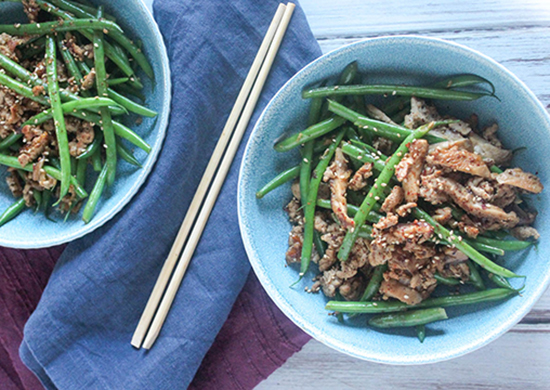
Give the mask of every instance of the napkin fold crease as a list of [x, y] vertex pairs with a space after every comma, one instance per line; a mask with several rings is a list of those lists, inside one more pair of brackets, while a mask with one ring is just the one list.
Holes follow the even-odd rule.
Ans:
[[[312, 35], [302, 11], [298, 6], [246, 134], [159, 338], [151, 352], [139, 351], [130, 346], [132, 334], [173, 241], [235, 99], [279, 2], [275, 0], [236, 0], [220, 2], [200, 2], [169, 0], [156, 0], [154, 6], [155, 16], [167, 45], [172, 71], [173, 96], [170, 123], [163, 149], [151, 175], [130, 204], [105, 226], [68, 246], [57, 263], [39, 304], [26, 325], [20, 352], [23, 362], [36, 374], [47, 389], [91, 388], [96, 389], [170, 389], [187, 387], [227, 317], [248, 276], [250, 267], [240, 238], [236, 206], [238, 171], [245, 143], [255, 122], [272, 96], [295, 72], [320, 55], [320, 49]], [[265, 317], [279, 325], [283, 314], [258, 310], [256, 323], [261, 324]], [[288, 351], [272, 357], [274, 364], [283, 360], [300, 347], [289, 342]], [[256, 325], [257, 339], [271, 337]], [[252, 356], [240, 358], [244, 363], [254, 364]], [[259, 369], [256, 381], [264, 375]], [[295, 332], [290, 326], [286, 331]]]

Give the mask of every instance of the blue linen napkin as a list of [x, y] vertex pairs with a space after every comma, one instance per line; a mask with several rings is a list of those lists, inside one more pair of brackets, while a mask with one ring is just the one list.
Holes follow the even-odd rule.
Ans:
[[238, 170], [245, 142], [260, 113], [274, 94], [295, 72], [320, 55], [320, 49], [312, 35], [302, 11], [298, 6], [244, 139], [160, 336], [152, 350], [148, 352], [135, 350], [130, 344], [132, 334], [183, 218], [240, 87], [278, 5], [278, 0], [187, 1], [175, 0], [156, 0], [154, 6], [155, 16], [165, 39], [171, 64], [173, 89], [172, 113], [165, 143], [157, 163], [147, 182], [129, 205], [104, 227], [69, 245], [58, 262], [38, 307], [26, 325], [20, 353], [22, 359], [48, 389], [170, 389], [187, 387], [228, 314], [249, 273], [249, 266], [239, 233], [236, 203]]

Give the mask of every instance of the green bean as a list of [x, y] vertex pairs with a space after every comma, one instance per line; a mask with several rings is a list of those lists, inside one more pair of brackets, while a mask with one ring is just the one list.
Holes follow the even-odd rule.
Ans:
[[20, 133], [12, 133], [9, 135], [1, 141], [0, 142], [0, 151], [8, 148], [15, 144], [21, 139], [23, 135]]
[[501, 276], [490, 273], [487, 274], [489, 278], [493, 283], [499, 287], [507, 289], [513, 291], [518, 292], [522, 290], [522, 288], [518, 289], [515, 289], [510, 283], [507, 279]]
[[101, 171], [99, 176], [96, 181], [89, 198], [84, 208], [83, 213], [82, 219], [86, 224], [89, 223], [97, 206], [99, 200], [103, 191], [107, 178], [109, 169], [106, 163]]
[[44, 190], [43, 192], [42, 199], [40, 207], [40, 210], [44, 212], [47, 218], [49, 217], [46, 215], [48, 207], [49, 207], [50, 201], [52, 194], [53, 193], [49, 190]]
[[314, 143], [311, 141], [305, 144], [301, 152], [302, 158], [299, 167], [299, 179], [300, 193], [302, 204], [304, 208], [307, 200], [307, 193], [311, 177], [311, 168], [313, 155], [313, 151]]
[[[85, 17], [93, 17], [97, 12], [97, 8], [84, 4], [79, 3], [72, 1], [67, 1], [65, 2], [73, 6], [78, 7], [82, 10], [86, 12], [88, 16]], [[116, 22], [116, 17], [112, 15], [108, 14], [104, 14], [104, 18], [111, 21]], [[85, 16], [78, 16], [75, 12], [75, 15], [81, 18]]]
[[444, 100], [467, 101], [477, 100], [482, 97], [491, 95], [487, 93], [480, 93], [468, 92], [436, 88], [431, 88], [411, 86], [393, 85], [337, 85], [335, 86], [317, 88], [303, 91], [301, 96], [305, 99], [319, 97], [323, 97], [355, 95], [380, 95], [384, 94], [400, 96], [405, 96], [423, 98]]
[[259, 199], [263, 198], [265, 195], [284, 184], [296, 178], [300, 175], [300, 165], [288, 169], [282, 172], [266, 184], [258, 191], [256, 193], [256, 197]]
[[[299, 184], [302, 207], [305, 207], [307, 202], [309, 185], [311, 178], [311, 170], [314, 146], [314, 142], [310, 141], [304, 145], [301, 151], [302, 159], [300, 163]], [[308, 121], [308, 125], [312, 125], [318, 122], [323, 102], [323, 99], [312, 99]], [[313, 233], [313, 245], [318, 253], [319, 257], [323, 257], [326, 249], [326, 244], [322, 241], [318, 231], [314, 230]]]
[[36, 212], [38, 211], [41, 203], [42, 195], [41, 197], [41, 192], [37, 190], [32, 190], [32, 194], [35, 201], [36, 206], [35, 211]]
[[[123, 72], [127, 76], [134, 76], [134, 71], [129, 62], [114, 49], [107, 41], [105, 44], [105, 50], [106, 54]], [[34, 0], [43, 10], [62, 19], [67, 22], [73, 22], [79, 20], [69, 13], [58, 8], [43, 0]], [[93, 32], [89, 30], [80, 30], [79, 32], [91, 42], [93, 42]]]
[[[340, 85], [348, 85], [354, 82], [356, 78], [358, 70], [358, 65], [357, 61], [353, 61], [346, 66], [342, 71], [339, 76], [338, 83]], [[333, 98], [338, 102], [341, 102], [344, 96], [337, 96]], [[317, 98], [322, 100], [324, 98]]]
[[102, 169], [101, 153], [101, 149], [99, 147], [91, 156], [91, 160], [93, 168], [95, 172], [100, 172]]
[[426, 328], [424, 324], [420, 325], [416, 325], [415, 327], [415, 330], [417, 334], [417, 337], [421, 343], [423, 343], [425, 339], [426, 335]]
[[98, 133], [91, 144], [89, 144], [85, 151], [77, 157], [77, 160], [85, 160], [92, 156], [96, 151], [98, 149], [101, 147], [103, 139], [103, 133]]
[[129, 39], [125, 36], [121, 29], [118, 30], [110, 31], [109, 36], [118, 43], [133, 57], [136, 62], [148, 77], [153, 80], [155, 79], [154, 71], [153, 70], [147, 59], [140, 49]]
[[507, 251], [517, 251], [525, 249], [533, 245], [533, 242], [528, 241], [512, 240], [493, 239], [487, 237], [479, 236], [474, 240], [481, 244], [489, 245]]
[[[466, 74], [462, 75], [455, 75], [435, 83], [430, 86], [437, 88], [454, 88], [463, 87], [485, 83], [492, 88], [491, 95], [494, 95], [495, 91], [494, 85], [486, 79], [476, 75], [470, 74]], [[388, 113], [390, 116], [401, 109], [404, 105], [409, 103], [410, 99], [403, 97], [398, 97], [390, 103], [384, 106], [384, 112]]]
[[367, 286], [360, 299], [360, 301], [370, 301], [379, 291], [381, 283], [383, 279], [383, 273], [387, 270], [388, 266], [387, 262], [385, 264], [375, 267], [371, 277]]
[[349, 63], [342, 71], [339, 77], [338, 84], [343, 85], [348, 85], [355, 81], [357, 75], [358, 69], [358, 62], [356, 61], [352, 61], [354, 62]]
[[350, 142], [355, 145], [359, 147], [372, 154], [376, 154], [381, 160], [385, 161], [388, 157], [381, 153], [379, 150], [372, 146], [359, 140], [351, 139]]
[[24, 199], [22, 198], [21, 198], [14, 203], [5, 210], [0, 217], [0, 227], [4, 225], [11, 220], [17, 216], [26, 208], [26, 204]]
[[107, 91], [109, 97], [113, 100], [117, 102], [121, 106], [125, 108], [129, 111], [145, 117], [154, 117], [158, 115], [157, 112], [154, 111], [137, 103], [113, 90], [109, 88]]
[[344, 143], [342, 147], [342, 152], [347, 155], [360, 161], [366, 163], [373, 163], [373, 168], [377, 171], [381, 171], [385, 168], [385, 164], [382, 160], [378, 154], [374, 154], [369, 152], [366, 152], [360, 148], [356, 146], [352, 145], [348, 143]]
[[504, 172], [503, 171], [503, 170], [498, 167], [494, 165], [490, 167], [491, 172], [499, 174]]
[[518, 292], [502, 288], [498, 288], [457, 295], [453, 295], [441, 297], [429, 298], [416, 305], [412, 306], [399, 301], [386, 301], [352, 302], [330, 301], [326, 304], [325, 309], [331, 311], [336, 311], [344, 313], [386, 313], [404, 311], [408, 309], [440, 307], [449, 307], [473, 304], [496, 301], [508, 298], [517, 294]]
[[442, 320], [448, 319], [446, 312], [443, 308], [431, 308], [429, 309], [415, 310], [403, 313], [395, 313], [385, 314], [373, 317], [368, 322], [369, 325], [377, 328], [413, 327], [419, 325], [423, 325]]
[[365, 223], [367, 215], [372, 211], [375, 204], [383, 195], [384, 186], [388, 184], [394, 174], [395, 167], [401, 160], [408, 150], [408, 145], [414, 140], [422, 137], [430, 131], [433, 127], [433, 122], [428, 125], [422, 126], [410, 134], [401, 144], [385, 165], [379, 176], [375, 181], [375, 185], [370, 189], [367, 195], [354, 219], [354, 229], [347, 232], [338, 253], [338, 258], [342, 261], [346, 261], [355, 242], [361, 226]]
[[391, 116], [392, 121], [396, 123], [400, 123], [404, 128], [404, 124], [405, 116], [409, 114], [410, 110], [410, 107], [407, 107], [402, 110], [396, 113], [395, 115]]
[[[314, 144], [312, 141], [305, 143], [305, 144], [302, 150], [302, 159], [300, 163], [300, 191], [302, 202], [304, 208], [307, 198], [307, 193], [311, 177], [311, 172]], [[323, 102], [323, 99], [319, 98], [317, 99], [312, 99], [309, 113], [308, 126], [312, 126], [318, 122], [320, 115]]]
[[[147, 153], [151, 153], [151, 146], [147, 143], [133, 131], [117, 121], [113, 121], [114, 130], [116, 135], [128, 141], [143, 150]], [[75, 112], [73, 111], [68, 114], [77, 118], [81, 119], [86, 120], [97, 125], [102, 125], [102, 120], [100, 116], [94, 113], [84, 112], [78, 110]]]
[[132, 153], [132, 152], [125, 148], [125, 147], [121, 142], [117, 142], [116, 146], [118, 155], [120, 157], [125, 161], [131, 164], [132, 165], [142, 168], [141, 164], [135, 157]]
[[87, 159], [79, 159], [81, 160], [77, 160], [77, 168], [76, 179], [79, 183], [83, 188], [85, 184], [86, 174], [88, 163]]
[[340, 130], [335, 139], [321, 158], [314, 171], [308, 191], [308, 196], [304, 214], [304, 234], [301, 257], [300, 280], [308, 270], [311, 259], [312, 246], [313, 242], [314, 224], [314, 217], [317, 200], [318, 189], [324, 173], [328, 166], [337, 148], [345, 135], [345, 130]]
[[120, 78], [108, 79], [107, 82], [109, 86], [109, 87], [118, 85], [123, 84], [129, 81], [129, 78], [127, 77], [122, 77]]
[[[62, 36], [58, 34], [57, 40], [58, 46], [67, 69], [68, 69], [69, 73], [74, 79], [78, 86], [81, 87], [83, 80], [83, 76], [76, 62], [71, 53], [64, 44]], [[80, 94], [84, 97], [90, 97], [91, 95], [89, 91], [81, 89]]]
[[[118, 28], [106, 29], [109, 31], [108, 35], [119, 44], [134, 58], [137, 63], [150, 78], [154, 80], [154, 73], [146, 58], [138, 47], [129, 39], [125, 36], [121, 28], [116, 24], [110, 21], [108, 21]], [[73, 14], [79, 18], [88, 19], [94, 17], [91, 14], [79, 7], [73, 5], [63, 0], [50, 0], [52, 4]]]
[[[377, 223], [382, 217], [383, 216], [375, 211], [371, 211], [367, 216], [367, 221], [373, 223]], [[317, 206], [330, 210], [332, 208], [330, 200], [321, 199], [317, 199]], [[347, 206], [347, 210], [349, 215], [352, 216], [356, 215], [359, 210], [359, 207], [349, 204]]]
[[358, 236], [359, 237], [369, 240], [369, 241], [373, 239], [372, 234], [372, 227], [369, 225], [363, 225], [360, 229]]
[[[13, 156], [9, 156], [4, 154], [0, 154], [0, 165], [4, 165], [10, 167], [24, 170], [28, 172], [33, 172], [33, 167], [30, 163], [24, 167], [21, 166], [17, 158]], [[43, 168], [48, 175], [59, 181], [61, 180], [62, 176], [60, 170], [50, 166], [44, 166]], [[88, 196], [86, 192], [78, 183], [75, 178], [71, 178], [71, 182], [74, 186], [77, 194], [80, 198], [84, 198]], [[53, 158], [49, 160], [52, 162]]]
[[[48, 85], [40, 78], [6, 56], [0, 53], [0, 66], [12, 75], [33, 86], [40, 86], [47, 90]], [[42, 96], [35, 96], [31, 88], [24, 84], [14, 80], [5, 75], [0, 72], [0, 84], [2, 84], [2, 80], [10, 85], [6, 85], [6, 86], [23, 96], [47, 106], [51, 105], [48, 99]], [[61, 99], [64, 101], [72, 101], [81, 100], [80, 97], [65, 90], [60, 90]], [[117, 115], [128, 113], [126, 112], [128, 111], [117, 105], [111, 107], [111, 111]]]
[[77, 167], [77, 162], [76, 158], [75, 158], [71, 156], [71, 175], [75, 176], [76, 175]]
[[493, 84], [488, 80], [484, 78], [474, 74], [462, 74], [449, 77], [433, 84], [434, 87], [439, 88], [454, 88], [470, 86], [484, 83], [489, 85], [491, 88], [491, 94], [495, 94], [495, 88]]
[[78, 203], [78, 201], [72, 201], [67, 211], [63, 220], [63, 222], [67, 222], [71, 214], [71, 213], [74, 209]]
[[143, 103], [146, 99], [145, 96], [137, 90], [129, 85], [123, 84], [121, 84], [116, 86], [117, 91], [123, 93], [127, 95], [131, 95], [136, 97], [142, 101]]
[[449, 286], [455, 286], [461, 284], [460, 281], [460, 280], [453, 278], [449, 277], [445, 277], [437, 273], [435, 274], [434, 275], [434, 279], [439, 283], [437, 284], [441, 284]]
[[499, 255], [500, 256], [504, 256], [505, 254], [504, 250], [500, 248], [489, 245], [472, 239], [463, 238], [464, 241], [477, 250], [482, 252]]
[[81, 72], [77, 65], [75, 60], [68, 49], [65, 46], [63, 42], [63, 38], [60, 34], [57, 37], [57, 42], [58, 48], [61, 54], [64, 61], [66, 67], [72, 77], [74, 77], [75, 81], [79, 83], [79, 86], [82, 81], [83, 77]]
[[71, 171], [71, 158], [69, 148], [68, 137], [65, 122], [59, 91], [56, 54], [56, 44], [54, 40], [51, 36], [46, 36], [46, 56], [45, 58], [48, 84], [48, 93], [50, 97], [52, 109], [52, 116], [54, 120], [55, 130], [59, 156], [61, 167], [61, 179], [59, 201], [68, 193], [70, 185]]
[[[140, 115], [148, 117], [153, 117], [158, 114], [154, 111], [153, 111], [134, 102], [128, 98], [109, 88], [108, 87], [107, 92], [110, 98], [116, 101], [124, 108], [127, 114], [126, 108], [127, 109]], [[87, 74], [91, 72], [91, 70], [85, 62], [80, 62], [79, 65], [82, 70]], [[107, 87], [109, 84], [109, 80], [107, 80]]]
[[[500, 241], [505, 239], [505, 238], [509, 237], [509, 233], [505, 231], [501, 230], [497, 231], [487, 231], [477, 237], [484, 237], [489, 238], [496, 239]], [[504, 248], [503, 248], [503, 249], [507, 250]]]
[[[110, 112], [107, 108], [100, 108], [102, 121], [102, 128], [104, 136], [106, 151], [106, 164], [108, 172], [107, 175], [107, 183], [109, 186], [113, 185], [116, 175], [117, 155], [116, 140], [115, 133]], [[103, 32], [99, 31], [94, 31], [94, 37], [93, 41], [94, 47], [94, 60], [96, 75], [96, 85], [99, 97], [103, 97], [107, 96], [107, 89], [105, 62]], [[101, 5], [98, 10], [98, 18], [102, 18], [103, 8]]]
[[[365, 115], [366, 113], [366, 109], [365, 100], [363, 96], [358, 95], [354, 95], [353, 97], [354, 105], [355, 103], [355, 108], [361, 115]], [[360, 74], [358, 73], [357, 72], [355, 80], [355, 84], [360, 84], [362, 83], [362, 79]], [[371, 137], [367, 137], [368, 140], [372, 142]]]
[[301, 132], [295, 134], [277, 143], [273, 148], [278, 152], [285, 152], [322, 136], [338, 128], [344, 124], [345, 119], [337, 117], [335, 118], [331, 118], [309, 127]]
[[[329, 99], [329, 104], [328, 109], [335, 114], [350, 121], [360, 128], [368, 131], [377, 136], [383, 137], [395, 142], [400, 142], [414, 131], [400, 126], [399, 126], [368, 118], [365, 117], [347, 107]], [[446, 141], [445, 139], [429, 134], [425, 138], [431, 143], [437, 143]], [[441, 122], [436, 122], [434, 126], [435, 127], [442, 124], [448, 124], [448, 121], [443, 121]]]
[[481, 275], [475, 264], [470, 260], [467, 261], [470, 273], [469, 278], [469, 283], [473, 285], [476, 289], [481, 291], [486, 289], [485, 284]]
[[4, 33], [15, 36], [38, 35], [45, 35], [47, 34], [71, 31], [79, 31], [84, 29], [97, 30], [106, 30], [110, 33], [115, 31], [120, 34], [124, 34], [118, 25], [110, 21], [93, 19], [74, 19], [67, 23], [58, 21], [37, 23], [23, 24], [14, 24], [0, 25], [0, 33]]
[[321, 238], [321, 236], [317, 230], [314, 230], [313, 237], [313, 244], [320, 258], [324, 256], [326, 249], [326, 244]]
[[412, 212], [415, 217], [419, 219], [422, 219], [434, 227], [435, 234], [439, 236], [442, 240], [446, 240], [483, 268], [488, 271], [504, 277], [508, 277], [512, 278], [521, 277], [509, 270], [496, 264], [480, 253], [462, 239], [462, 237], [453, 235], [445, 228], [434, 220], [428, 213], [416, 207]]
[[13, 79], [0, 71], [0, 84], [14, 91], [18, 94], [22, 96], [37, 102], [41, 104], [49, 106], [49, 101], [43, 96], [35, 96], [31, 88]]
[[58, 158], [54, 157], [50, 157], [49, 159], [52, 166], [57, 169], [60, 170], [60, 162]]
[[89, 18], [94, 18], [97, 10], [91, 13], [85, 10], [83, 4], [74, 3], [64, 0], [49, 0], [52, 4], [56, 6], [65, 11], [69, 12], [78, 18], [84, 19]]
[[[70, 101], [61, 105], [61, 108], [64, 114], [70, 114], [76, 110], [82, 110], [80, 109], [95, 107], [93, 108], [108, 107], [114, 107], [112, 106], [120, 107], [117, 103], [112, 100], [108, 98], [102, 98], [98, 97], [90, 98], [92, 97], [79, 100]], [[21, 125], [22, 127], [26, 125], [36, 125], [44, 123], [52, 118], [52, 110], [48, 109], [39, 114], [36, 115], [25, 122]]]

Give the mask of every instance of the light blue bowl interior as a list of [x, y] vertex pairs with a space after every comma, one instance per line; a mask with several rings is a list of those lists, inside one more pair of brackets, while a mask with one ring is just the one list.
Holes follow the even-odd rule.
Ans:
[[[141, 0], [112, 0], [108, 2], [92, 1], [96, 4], [105, 4], [106, 12], [116, 16], [118, 22], [131, 39], [140, 39], [143, 44], [143, 49], [154, 70], [155, 76], [154, 83], [142, 73], [138, 73], [144, 85], [143, 93], [146, 97], [145, 105], [160, 114], [155, 118], [144, 118], [140, 125], [136, 124], [137, 115], [127, 116], [121, 121], [151, 144], [152, 151], [149, 155], [125, 141], [125, 145], [134, 150], [135, 157], [143, 164], [142, 170], [123, 161], [119, 162], [117, 169], [117, 178], [114, 186], [106, 190], [97, 207], [95, 215], [90, 223], [86, 225], [80, 219], [81, 213], [70, 217], [67, 222], [63, 223], [63, 217], [57, 212], [52, 214], [57, 223], [49, 221], [41, 214], [35, 214], [28, 210], [9, 223], [0, 228], [0, 246], [19, 248], [33, 248], [48, 247], [72, 241], [98, 228], [111, 218], [126, 205], [137, 192], [151, 170], [161, 148], [168, 121], [171, 93], [169, 64], [162, 37], [153, 18]], [[21, 5], [12, 3], [0, 3], [0, 23], [28, 22], [22, 11]], [[7, 170], [0, 166], [0, 211], [5, 209], [15, 201], [5, 182]], [[97, 176], [89, 165], [86, 190], [90, 192]]]
[[[531, 308], [547, 287], [550, 277], [548, 225], [543, 223], [548, 215], [548, 190], [537, 196], [529, 196], [529, 203], [539, 211], [536, 227], [542, 236], [538, 247], [525, 252], [507, 255], [503, 264], [520, 275], [527, 275], [526, 286], [523, 295], [502, 303], [448, 308], [449, 320], [428, 325], [426, 342], [420, 344], [413, 329], [376, 331], [366, 327], [366, 317], [358, 317], [341, 325], [323, 309], [327, 299], [321, 294], [306, 294], [303, 287], [310, 286], [317, 271], [315, 266], [295, 288], [288, 287], [298, 279], [298, 269], [285, 266], [285, 253], [290, 225], [282, 207], [291, 199], [289, 184], [281, 187], [260, 200], [255, 198], [255, 192], [279, 172], [298, 163], [298, 153], [278, 154], [273, 149], [274, 140], [286, 131], [294, 132], [305, 127], [309, 103], [300, 96], [303, 87], [337, 75], [351, 61], [357, 60], [367, 83], [404, 83], [425, 84], [453, 74], [473, 73], [493, 81], [499, 99], [487, 98], [465, 103], [440, 103], [441, 110], [464, 118], [477, 112], [482, 126], [498, 122], [503, 143], [510, 148], [525, 146], [529, 149], [516, 155], [515, 164], [539, 175], [543, 183], [548, 183], [549, 150], [550, 120], [544, 108], [527, 87], [512, 74], [489, 58], [462, 46], [439, 40], [417, 37], [390, 37], [362, 41], [332, 52], [311, 63], [290, 80], [271, 101], [258, 122], [247, 146], [241, 169], [239, 188], [239, 211], [241, 232], [251, 264], [267, 292], [283, 312], [302, 329], [326, 345], [356, 357], [376, 362], [395, 364], [417, 364], [437, 362], [456, 357], [474, 350], [497, 338], [518, 322]], [[521, 285], [521, 280], [514, 280], [512, 284]]]

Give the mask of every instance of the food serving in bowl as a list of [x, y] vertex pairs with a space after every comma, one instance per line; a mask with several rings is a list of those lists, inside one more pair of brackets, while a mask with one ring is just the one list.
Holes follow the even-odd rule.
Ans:
[[[543, 107], [515, 77], [486, 57], [457, 45], [421, 37], [391, 37], [364, 41], [335, 51], [310, 64], [286, 84], [266, 108], [249, 143], [242, 166], [239, 203], [242, 235], [252, 264], [268, 293], [285, 313], [303, 329], [321, 341], [351, 355], [380, 362], [404, 364], [434, 362], [458, 356], [491, 341], [521, 319], [548, 285], [548, 265], [540, 256], [546, 246], [544, 226], [534, 222], [535, 210], [544, 216], [546, 193], [542, 191], [544, 150], [539, 143], [547, 143], [549, 121]], [[265, 197], [264, 185], [281, 170], [288, 182]], [[281, 267], [285, 251], [290, 262], [300, 260], [301, 280], [296, 283], [297, 273]], [[301, 166], [290, 166], [290, 161], [303, 166], [311, 162], [311, 178], [291, 185], [292, 178], [300, 177]], [[305, 98], [326, 98], [325, 109], [321, 99], [321, 124], [313, 125], [316, 102]], [[425, 337], [423, 325], [431, 322], [428, 337], [420, 349], [410, 328], [416, 326], [419, 338]], [[342, 324], [324, 311], [325, 305], [329, 312], [345, 313]], [[356, 66], [363, 80], [344, 76]], [[295, 225], [290, 224], [282, 208], [290, 199], [294, 198], [287, 209]], [[290, 150], [291, 158], [272, 151], [274, 139], [276, 151]], [[312, 159], [307, 146], [299, 150], [302, 144], [312, 140]], [[539, 234], [542, 238], [534, 249], [533, 243]], [[317, 264], [308, 264], [308, 253]], [[253, 194], [261, 188], [259, 200]]]
[[[539, 178], [518, 168], [501, 168], [511, 163], [513, 152], [504, 148], [497, 135], [498, 124], [479, 128], [477, 115], [473, 114], [465, 121], [439, 114], [435, 107], [418, 96], [440, 100], [476, 100], [490, 93], [463, 91], [461, 87], [491, 82], [474, 75], [453, 76], [434, 83], [435, 87], [420, 87], [397, 85], [345, 85], [360, 78], [355, 61], [342, 71], [337, 85], [305, 90], [302, 96], [313, 99], [309, 115], [311, 126], [276, 143], [274, 149], [281, 152], [301, 147], [301, 159], [298, 169], [290, 168], [300, 176], [292, 184], [292, 199], [285, 209], [293, 226], [290, 233], [286, 261], [288, 265], [300, 264], [300, 277], [307, 273], [311, 260], [317, 264], [320, 272], [307, 292], [314, 293], [321, 291], [329, 298], [341, 297], [346, 302], [330, 301], [325, 308], [341, 313], [388, 313], [409, 310], [405, 313], [380, 315], [369, 320], [369, 325], [380, 328], [415, 326], [420, 342], [424, 341], [426, 324], [448, 318], [443, 306], [462, 305], [508, 298], [518, 293], [505, 278], [518, 276], [489, 259], [486, 254], [504, 256], [504, 250], [524, 250], [533, 244], [525, 239], [539, 239], [539, 233], [532, 227], [537, 213], [526, 206], [520, 195], [524, 192], [538, 194], [544, 189]], [[458, 287], [467, 284], [473, 285], [481, 293], [462, 293], [455, 287], [452, 296], [429, 299], [439, 285]], [[258, 199], [291, 177], [286, 171], [257, 192]], [[389, 101], [380, 109], [363, 98], [383, 93]], [[487, 289], [477, 266], [482, 268], [496, 289]], [[504, 240], [510, 233], [522, 240]]]
[[[17, 12], [11, 12], [11, 21], [2, 15], [0, 27], [0, 85], [2, 97], [0, 140], [0, 164], [8, 167], [7, 188], [16, 200], [0, 215], [0, 227], [13, 220], [8, 226], [14, 231], [25, 225], [14, 218], [28, 209], [42, 212], [34, 217], [39, 231], [49, 223], [54, 234], [44, 240], [47, 245], [58, 244], [79, 236], [99, 226], [123, 206], [136, 191], [151, 168], [160, 147], [166, 125], [167, 108], [164, 104], [169, 100], [167, 62], [159, 34], [141, 38], [147, 42], [157, 39], [157, 47], [146, 52], [154, 55], [151, 61], [142, 50], [142, 40], [132, 41], [120, 26], [125, 24], [124, 18], [119, 19], [104, 10], [103, 5], [94, 6], [62, 0], [17, 1], [29, 22], [23, 23]], [[72, 217], [64, 233], [50, 222], [50, 208], [65, 220], [79, 213], [84, 224], [77, 225]], [[137, 20], [150, 17], [141, 3], [130, 7]], [[39, 247], [42, 243], [18, 243], [8, 239], [4, 246]], [[25, 212], [20, 218], [27, 221], [32, 220]], [[159, 82], [157, 89], [152, 87], [154, 82]], [[55, 237], [58, 229], [63, 237]], [[107, 191], [107, 201], [101, 198]], [[2, 201], [6, 198], [2, 187]]]

